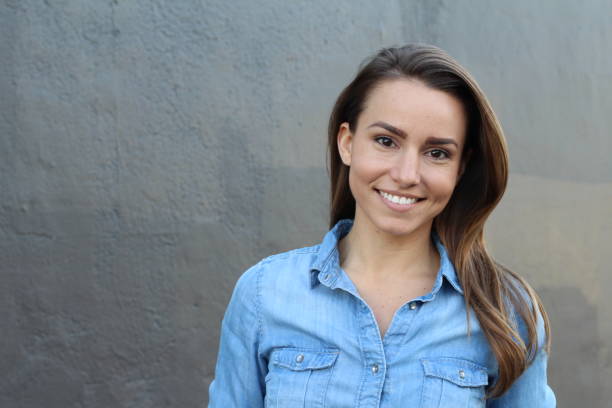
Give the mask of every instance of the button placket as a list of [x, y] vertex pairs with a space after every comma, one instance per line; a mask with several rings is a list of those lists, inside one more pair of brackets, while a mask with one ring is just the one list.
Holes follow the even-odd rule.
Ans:
[[359, 312], [357, 315], [360, 325], [359, 335], [362, 353], [364, 359], [366, 374], [362, 379], [359, 389], [359, 393], [356, 397], [360, 407], [379, 407], [385, 380], [385, 352], [382, 339], [373, 313], [366, 302], [360, 299], [361, 304], [358, 308]]

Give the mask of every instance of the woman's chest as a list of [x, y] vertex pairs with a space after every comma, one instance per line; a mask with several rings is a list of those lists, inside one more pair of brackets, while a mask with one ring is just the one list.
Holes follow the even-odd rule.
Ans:
[[416, 294], [411, 292], [394, 290], [393, 288], [384, 289], [370, 288], [360, 288], [359, 291], [361, 297], [365, 303], [370, 308], [378, 326], [381, 338], [384, 338], [386, 333], [393, 321], [394, 316], [398, 312], [398, 319], [405, 319], [407, 316], [400, 316], [402, 307], [407, 307], [413, 310], [417, 307], [418, 302], [408, 303], [409, 301], [418, 297], [421, 293]]
[[264, 325], [264, 336], [261, 350], [267, 363], [266, 388], [266, 407], [393, 407], [404, 406], [429, 408], [434, 407], [484, 407], [485, 388], [493, 370], [492, 355], [475, 319], [471, 322], [472, 334], [468, 338], [465, 310], [460, 297], [455, 305], [452, 299], [440, 298], [436, 301], [409, 303], [399, 308], [383, 340], [378, 330], [377, 319], [372, 310], [362, 302], [347, 302], [343, 305], [329, 305], [317, 316], [311, 316], [305, 307], [301, 315], [279, 312]]
[[469, 408], [485, 407], [485, 388], [488, 383], [488, 376], [486, 367], [461, 357], [420, 357], [402, 365], [392, 364], [352, 364], [344, 360], [342, 352], [332, 350], [293, 348], [284, 348], [276, 351], [272, 358], [268, 373], [265, 378], [265, 407], [375, 407], [452, 408], [456, 407]]

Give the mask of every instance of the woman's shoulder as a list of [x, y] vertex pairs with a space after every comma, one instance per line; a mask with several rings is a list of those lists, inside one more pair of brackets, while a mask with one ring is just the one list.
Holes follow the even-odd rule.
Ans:
[[321, 244], [315, 244], [317, 245], [307, 246], [273, 254], [262, 259], [254, 266], [263, 274], [272, 274], [276, 276], [281, 273], [293, 271], [297, 269], [308, 268], [314, 264]]
[[306, 246], [289, 250], [282, 252], [276, 253], [268, 256], [262, 259], [259, 263], [267, 265], [270, 264], [277, 264], [285, 262], [305, 261], [309, 261], [312, 256], [317, 254], [321, 244], [315, 244], [317, 245]]
[[308, 274], [315, 262], [320, 248], [320, 244], [302, 247], [269, 255], [247, 269], [240, 277], [236, 285], [236, 288], [248, 286], [249, 287], [268, 285], [273, 284], [278, 285], [279, 281], [293, 280], [302, 281]]

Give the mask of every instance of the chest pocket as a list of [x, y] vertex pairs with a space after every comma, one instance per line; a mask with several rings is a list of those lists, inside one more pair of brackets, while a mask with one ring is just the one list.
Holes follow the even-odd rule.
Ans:
[[433, 358], [421, 360], [424, 371], [424, 378], [420, 408], [485, 408], [485, 387], [488, 383], [487, 368], [466, 360], [453, 358]]
[[273, 351], [270, 356], [268, 374], [265, 379], [266, 383], [265, 407], [283, 408], [304, 407], [323, 407], [327, 389], [338, 354], [338, 350], [318, 350], [295, 348], [281, 348]]

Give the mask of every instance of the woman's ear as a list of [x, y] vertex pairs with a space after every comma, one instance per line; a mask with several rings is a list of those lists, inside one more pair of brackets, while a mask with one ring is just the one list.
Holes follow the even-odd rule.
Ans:
[[352, 146], [353, 136], [350, 130], [349, 122], [344, 122], [340, 124], [337, 136], [337, 143], [340, 156], [342, 161], [346, 166], [350, 166], [351, 162], [351, 152]]

